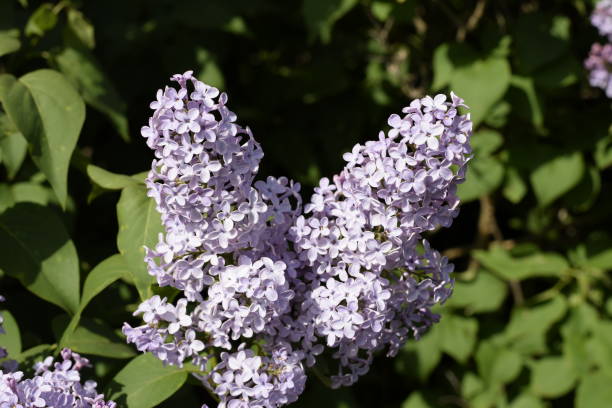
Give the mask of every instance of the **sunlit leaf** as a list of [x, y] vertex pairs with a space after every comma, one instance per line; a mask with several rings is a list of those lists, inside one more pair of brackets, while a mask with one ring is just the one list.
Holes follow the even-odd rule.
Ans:
[[467, 313], [479, 313], [495, 311], [501, 306], [507, 294], [507, 285], [498, 278], [483, 270], [481, 270], [475, 279], [469, 282], [459, 281], [455, 282], [455, 288], [452, 296], [446, 303], [446, 307], [457, 308], [465, 308]]
[[555, 157], [541, 164], [531, 173], [530, 178], [533, 189], [537, 199], [541, 206], [545, 206], [549, 205], [577, 184], [581, 180], [585, 167], [581, 152], [575, 152], [573, 153]]
[[129, 269], [129, 273], [142, 299], [148, 298], [150, 294], [150, 285], [154, 282], [154, 278], [148, 273], [144, 259], [145, 251], [144, 246], [151, 248], [158, 243], [158, 234], [162, 232], [161, 217], [157, 211], [154, 200], [147, 196], [145, 187], [137, 185], [124, 188], [117, 206], [117, 212], [119, 227], [119, 232], [117, 236], [117, 245], [126, 262]]
[[85, 109], [83, 101], [64, 76], [53, 70], [44, 69], [31, 72], [23, 76], [14, 82], [2, 100], [3, 105], [8, 115], [19, 131], [26, 139], [30, 146], [30, 154], [34, 161], [45, 174], [57, 195], [59, 201], [64, 207], [67, 197], [67, 176], [70, 159], [80, 133], [85, 116]]
[[172, 366], [164, 366], [161, 361], [152, 355], [147, 353], [139, 356], [130, 361], [114, 378], [109, 387], [111, 394], [111, 399], [129, 408], [150, 408], [155, 406], [169, 397], [181, 387], [186, 380], [188, 375], [186, 371]]
[[532, 363], [531, 368], [531, 388], [534, 394], [548, 398], [556, 398], [567, 393], [573, 388], [577, 378], [577, 374], [570, 361], [562, 357], [552, 356], [543, 358]]
[[479, 59], [467, 65], [457, 67], [453, 72], [450, 82], [450, 88], [459, 96], [464, 99], [466, 104], [469, 106], [473, 121], [475, 125], [479, 124], [485, 117], [488, 112], [503, 96], [510, 85], [511, 73], [510, 66], [506, 59], [490, 57], [485, 59]]
[[21, 47], [21, 43], [19, 37], [19, 30], [2, 30], [0, 33], [0, 57], [12, 53], [16, 51]]

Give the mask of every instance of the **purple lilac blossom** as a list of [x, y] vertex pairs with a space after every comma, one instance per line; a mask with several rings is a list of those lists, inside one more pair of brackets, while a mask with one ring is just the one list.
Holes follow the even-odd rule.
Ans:
[[323, 178], [303, 212], [299, 185], [283, 177], [254, 181], [263, 153], [249, 129], [235, 123], [237, 116], [227, 108], [228, 96], [186, 74], [171, 77], [179, 88], [165, 87], [150, 106], [155, 111], [142, 132], [155, 156], [147, 181], [149, 194], [155, 201], [165, 229], [156, 247], [147, 249], [145, 261], [160, 286], [171, 286], [183, 292], [175, 302], [156, 295], [141, 304], [134, 314], [141, 315], [145, 324], [135, 327], [124, 324], [124, 334], [141, 352], [151, 352], [165, 363], [180, 366], [189, 361], [203, 371], [195, 376], [220, 399], [220, 407], [278, 407], [297, 400], [306, 381], [305, 366], [312, 366], [324, 351], [337, 361], [337, 371], [331, 378], [333, 386], [350, 385], [368, 370], [376, 351], [386, 349], [387, 355], [394, 355], [410, 336], [417, 338], [438, 319], [430, 307], [445, 301], [452, 291], [452, 265], [428, 244], [421, 234], [450, 225], [458, 213], [457, 184], [462, 183], [471, 152], [469, 142], [472, 125], [469, 116], [457, 113], [464, 101], [452, 94], [449, 102], [443, 94], [414, 101], [399, 115], [390, 115], [390, 131], [344, 155], [347, 165], [332, 181]]
[[601, 88], [606, 94], [608, 98], [612, 98], [612, 44], [607, 44], [603, 45], [596, 43], [592, 45], [589, 56], [585, 62], [585, 67], [589, 72], [589, 81], [591, 86]]
[[608, 37], [608, 41], [612, 41], [612, 0], [600, 0], [596, 5], [594, 10], [591, 16], [591, 22], [599, 31], [600, 35]]
[[32, 408], [115, 408], [116, 404], [111, 401], [104, 401], [104, 396], [96, 392], [96, 383], [92, 381], [86, 381], [81, 385], [80, 369], [89, 365], [89, 361], [68, 349], [62, 349], [61, 354], [62, 361], [53, 363], [53, 357], [48, 357], [34, 366], [35, 374], [33, 378], [24, 378], [23, 372], [19, 371], [10, 372], [0, 370], [0, 408], [11, 408], [15, 407]]
[[297, 296], [302, 299], [296, 318], [297, 324], [288, 335], [297, 341], [295, 333], [301, 333], [300, 341], [306, 353], [312, 350], [317, 354], [323, 346], [334, 350], [333, 357], [339, 361], [339, 372], [331, 378], [334, 386], [349, 385], [368, 370], [374, 352], [386, 348], [388, 356], [394, 356], [410, 335], [417, 338], [439, 318], [429, 310], [434, 304], [444, 302], [451, 293], [453, 282], [450, 276], [453, 268], [420, 234], [450, 225], [458, 213], [457, 184], [463, 181], [470, 154], [469, 137], [472, 125], [468, 115], [458, 115], [458, 108], [464, 106], [462, 100], [451, 93], [451, 102], [443, 95], [416, 100], [403, 110], [403, 115], [391, 115], [388, 121], [391, 128], [387, 133], [380, 132], [378, 140], [355, 146], [351, 152], [344, 155], [347, 165], [332, 181], [322, 179], [310, 203], [305, 206], [305, 215], [299, 217], [290, 232], [296, 253], [305, 266], [303, 275], [304, 289]]

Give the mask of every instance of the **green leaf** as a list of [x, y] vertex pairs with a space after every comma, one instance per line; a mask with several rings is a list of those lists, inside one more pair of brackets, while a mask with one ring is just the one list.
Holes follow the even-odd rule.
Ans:
[[581, 376], [588, 373], [598, 365], [599, 356], [595, 356], [588, 350], [587, 343], [591, 336], [598, 322], [598, 312], [591, 306], [585, 303], [580, 303], [570, 309], [569, 317], [563, 324], [560, 331], [563, 339], [562, 348], [563, 354], [571, 363], [575, 371]]
[[513, 101], [517, 113], [522, 113], [523, 116], [532, 122], [537, 129], [542, 129], [544, 125], [544, 113], [540, 100], [532, 78], [513, 75], [511, 81], [511, 85], [522, 93], [520, 99]]
[[27, 140], [30, 146], [30, 153], [34, 161], [45, 174], [52, 186], [61, 204], [65, 206], [67, 198], [67, 178], [69, 163], [83, 124], [85, 116], [85, 107], [80, 97], [63, 75], [53, 70], [44, 69], [28, 73], [12, 84], [6, 96], [2, 101], [6, 112], [19, 131]]
[[78, 259], [76, 250], [62, 223], [55, 212], [45, 207], [29, 203], [19, 203], [0, 214], [0, 268], [9, 275], [20, 280], [25, 287], [36, 295], [59, 306], [70, 313], [77, 313], [79, 302], [79, 278]]
[[558, 198], [567, 192], [581, 180], [585, 167], [583, 158], [581, 152], [574, 152], [555, 157], [541, 164], [531, 173], [530, 178], [534, 192], [539, 203], [543, 207], [548, 206]]
[[441, 349], [460, 363], [465, 364], [473, 352], [476, 341], [476, 336], [478, 329], [478, 321], [473, 318], [468, 318], [451, 314], [446, 314], [441, 320], [432, 330], [436, 330]]
[[323, 43], [328, 43], [331, 38], [331, 32], [334, 24], [338, 20], [358, 4], [358, 0], [304, 0], [302, 11], [309, 34], [310, 39], [312, 40], [319, 35]]
[[514, 204], [519, 203], [523, 199], [527, 192], [527, 185], [523, 180], [518, 170], [514, 167], [506, 166], [506, 176], [504, 186], [502, 190], [504, 197]]
[[461, 386], [461, 395], [465, 398], [470, 399], [482, 391], [485, 387], [484, 383], [477, 375], [473, 374], [475, 373], [467, 372], [463, 378]]
[[28, 36], [43, 36], [48, 31], [54, 28], [57, 23], [58, 18], [53, 9], [53, 5], [49, 3], [44, 3], [37, 9], [34, 12], [30, 17], [25, 27], [25, 34]]
[[[14, 205], [15, 201], [11, 190], [11, 186], [7, 184], [0, 184], [0, 213], [4, 212], [8, 208]], [[2, 275], [0, 272], [0, 278]]]
[[575, 212], [585, 212], [591, 209], [600, 195], [602, 182], [600, 174], [598, 170], [595, 166], [587, 166], [580, 181], [564, 198], [564, 203]]
[[21, 133], [18, 132], [14, 125], [10, 120], [7, 115], [0, 114], [0, 150], [2, 153], [2, 161], [7, 168], [8, 178], [10, 179], [14, 178], [24, 161], [27, 150], [27, 142]]
[[107, 287], [124, 275], [128, 273], [128, 267], [122, 255], [115, 254], [101, 262], [87, 274], [83, 287], [83, 291], [80, 306], [80, 311], [84, 310], [87, 305], [90, 301]]
[[99, 186], [105, 189], [112, 190], [120, 190], [129, 186], [134, 186], [139, 183], [131, 176], [113, 173], [95, 165], [90, 165], [86, 166], [86, 171], [89, 178]]
[[539, 12], [537, 13], [525, 14], [521, 16], [515, 24], [513, 36], [514, 38], [515, 50], [520, 66], [524, 72], [530, 72], [560, 57], [569, 48], [570, 26], [570, 21], [568, 17], [562, 16], [553, 16]]
[[505, 279], [518, 281], [535, 277], [561, 276], [569, 267], [569, 265], [563, 256], [553, 253], [538, 252], [531, 255], [520, 257], [514, 257], [506, 250], [498, 246], [494, 246], [489, 251], [479, 250], [473, 251], [473, 256], [484, 266]]
[[450, 82], [451, 89], [459, 96], [464, 99], [466, 104], [470, 107], [471, 116], [475, 126], [479, 124], [486, 116], [488, 112], [495, 104], [499, 100], [504, 96], [510, 84], [511, 74], [510, 65], [506, 59], [491, 57], [484, 59], [479, 59], [470, 64], [457, 67], [453, 72]]
[[573, 388], [577, 379], [577, 374], [569, 361], [563, 357], [557, 356], [548, 356], [536, 361], [531, 364], [531, 389], [534, 394], [540, 396], [547, 398], [556, 398], [566, 394]]
[[129, 274], [129, 270], [123, 256], [116, 254], [101, 262], [94, 268], [88, 274], [83, 287], [83, 292], [78, 312], [72, 317], [61, 338], [60, 343], [60, 347], [65, 347], [70, 337], [75, 330], [81, 318], [81, 313], [92, 299], [107, 287], [120, 278]]
[[434, 78], [431, 86], [433, 90], [438, 90], [444, 87], [450, 83], [454, 72], [457, 67], [466, 66], [475, 62], [478, 58], [477, 53], [470, 47], [463, 43], [443, 43], [434, 50], [432, 65], [433, 64]]
[[154, 279], [148, 272], [144, 260], [145, 251], [144, 246], [152, 248], [158, 243], [158, 234], [163, 231], [160, 214], [157, 212], [154, 200], [146, 196], [146, 187], [138, 185], [124, 188], [117, 206], [117, 211], [119, 227], [119, 232], [117, 238], [117, 243], [120, 253], [124, 256], [132, 278], [142, 300], [147, 299], [150, 295], [150, 287]]
[[15, 202], [28, 202], [38, 204], [42, 206], [46, 206], [50, 203], [54, 203], [57, 204], [57, 199], [51, 189], [37, 183], [27, 182], [17, 183], [12, 185], [11, 190]]
[[501, 100], [494, 105], [489, 111], [484, 121], [486, 125], [496, 128], [501, 128], [505, 126], [507, 122], [509, 113], [510, 113], [513, 107], [510, 103], [504, 100]]
[[95, 46], [94, 26], [88, 21], [80, 11], [70, 8], [68, 11], [68, 25], [76, 37], [83, 44], [92, 50]]
[[416, 391], [411, 394], [409, 398], [403, 402], [401, 408], [429, 408], [434, 407], [429, 404], [422, 394], [418, 391]]
[[510, 403], [510, 408], [546, 408], [546, 405], [538, 398], [532, 395], [524, 393], [515, 398], [511, 404]]
[[17, 80], [13, 75], [7, 74], [0, 74], [0, 102], [4, 103], [8, 94], [8, 93], [13, 86]]
[[508, 288], [504, 282], [486, 271], [481, 269], [474, 280], [468, 282], [462, 281], [456, 281], [452, 297], [446, 302], [446, 306], [452, 308], [465, 308], [467, 314], [489, 312], [499, 309], [507, 295]]
[[449, 48], [450, 46], [447, 42], [437, 47], [434, 52], [432, 64], [434, 75], [433, 82], [431, 86], [432, 90], [439, 90], [449, 84], [453, 71], [454, 67], [449, 55]]
[[458, 190], [459, 197], [465, 202], [469, 202], [492, 192], [499, 187], [503, 179], [504, 167], [496, 158], [489, 157], [503, 144], [503, 138], [500, 133], [494, 130], [482, 130], [475, 133], [472, 138], [471, 142], [474, 152], [474, 159], [470, 162], [467, 173], [465, 182], [459, 185]]
[[564, 297], [560, 295], [551, 300], [540, 305], [529, 308], [523, 307], [514, 309], [510, 321], [503, 335], [504, 341], [514, 349], [524, 354], [544, 353], [546, 350], [546, 334], [552, 325], [564, 317], [567, 310], [567, 303]]
[[24, 351], [18, 356], [15, 359], [23, 366], [32, 367], [35, 362], [41, 361], [46, 357], [52, 354], [56, 347], [55, 345], [41, 344]]
[[200, 80], [210, 85], [221, 89], [225, 89], [225, 82], [223, 74], [213, 54], [202, 48], [198, 48], [196, 51], [196, 59], [201, 67], [197, 76]]
[[606, 135], [606, 137], [602, 137], [598, 139], [594, 153], [594, 157], [597, 167], [601, 170], [605, 169], [611, 165], [612, 165], [612, 135]]
[[586, 247], [586, 255], [587, 259], [585, 265], [588, 266], [603, 269], [612, 269], [612, 240], [607, 233], [592, 233], [587, 238], [584, 243]]
[[593, 337], [587, 342], [587, 350], [594, 358], [596, 365], [605, 373], [612, 376], [612, 321], [602, 319], [597, 322], [593, 331]]
[[609, 385], [612, 384], [612, 377], [600, 372], [594, 372], [585, 376], [579, 384], [576, 391], [575, 404], [576, 408], [608, 408], [612, 399], [612, 387]]
[[3, 326], [5, 333], [0, 333], [0, 345], [8, 351], [8, 358], [14, 358], [20, 354], [22, 349], [21, 337], [19, 327], [15, 319], [11, 313], [7, 311], [1, 311], [0, 314], [3, 316], [4, 320]]
[[96, 355], [111, 358], [121, 359], [130, 358], [135, 355], [133, 348], [127, 345], [125, 341], [115, 333], [101, 320], [81, 319], [79, 326], [63, 340], [63, 347], [67, 347], [78, 353]]
[[152, 355], [147, 353], [139, 356], [130, 361], [115, 377], [109, 388], [112, 392], [111, 399], [128, 408], [150, 408], [155, 406], [175, 393], [183, 384], [186, 380], [188, 375], [186, 371], [172, 366], [164, 366], [161, 361], [156, 358]]
[[469, 163], [466, 175], [466, 181], [458, 186], [458, 194], [460, 199], [464, 202], [472, 201], [480, 197], [491, 193], [497, 189], [502, 183], [504, 176], [504, 167], [498, 160], [492, 157], [476, 157]]
[[401, 353], [401, 357], [395, 360], [397, 371], [412, 378], [416, 378], [425, 382], [431, 373], [441, 360], [442, 354], [439, 345], [439, 339], [438, 332], [434, 330], [430, 330], [417, 341], [408, 341], [403, 348]]
[[382, 1], [373, 1], [371, 5], [371, 11], [374, 17], [381, 21], [386, 21], [390, 16], [393, 9], [393, 4]]
[[474, 133], [470, 141], [472, 147], [474, 152], [475, 156], [486, 156], [490, 155], [494, 153], [502, 146], [503, 142], [503, 136], [497, 131], [488, 129], [484, 129], [478, 131]]
[[477, 351], [475, 357], [480, 375], [488, 384], [505, 384], [513, 381], [519, 374], [523, 365], [522, 357], [519, 353], [513, 350], [501, 347], [490, 340], [485, 340], [480, 343]]
[[4, 30], [0, 31], [0, 57], [12, 53], [16, 51], [21, 47], [21, 43], [19, 39], [19, 30], [12, 29], [14, 30]]
[[118, 92], [97, 61], [91, 52], [85, 49], [79, 49], [67, 47], [56, 56], [56, 61], [60, 70], [74, 86], [82, 96], [86, 103], [107, 116], [113, 124], [122, 138], [126, 141], [130, 140], [125, 104]]
[[107, 287], [122, 277], [129, 274], [129, 269], [123, 256], [119, 254], [115, 254], [101, 262], [89, 272], [83, 286], [83, 291], [78, 313], [73, 316], [63, 334], [60, 341], [60, 346], [65, 348], [70, 337], [78, 325], [81, 318], [81, 314], [90, 301]]

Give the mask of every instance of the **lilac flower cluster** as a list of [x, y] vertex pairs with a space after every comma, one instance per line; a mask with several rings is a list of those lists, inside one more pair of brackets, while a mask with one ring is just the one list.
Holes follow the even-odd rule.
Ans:
[[156, 295], [142, 303], [135, 312], [145, 323], [135, 328], [126, 323], [123, 329], [129, 343], [171, 365], [195, 364], [202, 372], [196, 376], [220, 399], [220, 407], [276, 407], [295, 401], [304, 389], [306, 369], [322, 358], [338, 369], [330, 373], [333, 386], [350, 385], [368, 370], [376, 352], [384, 349], [392, 357], [410, 336], [417, 338], [438, 319], [430, 307], [445, 301], [452, 291], [452, 266], [422, 238], [424, 233], [449, 226], [458, 213], [457, 184], [463, 182], [471, 152], [469, 143], [472, 127], [469, 115], [458, 114], [464, 102], [452, 93], [449, 101], [444, 94], [413, 101], [401, 114], [389, 117], [390, 131], [344, 155], [347, 165], [331, 180], [323, 178], [303, 212], [299, 185], [283, 177], [254, 181], [263, 153], [249, 129], [236, 125], [236, 115], [227, 108], [228, 96], [185, 73], [172, 78], [179, 86], [158, 91], [153, 115], [141, 132], [155, 156], [147, 181], [149, 194], [156, 202], [165, 230], [155, 247], [147, 249], [145, 262], [160, 286], [171, 286], [181, 291], [174, 301]]
[[[585, 67], [589, 72], [589, 81], [591, 86], [599, 88], [605, 91], [607, 97], [612, 99], [612, 43], [602, 45], [598, 43], [594, 43], [591, 48], [588, 58], [584, 62]], [[602, 36], [607, 36], [609, 41], [612, 41], [612, 0], [600, 0], [597, 4], [591, 16], [591, 22], [597, 28]]]
[[600, 0], [596, 5], [594, 10], [591, 16], [591, 22], [599, 31], [600, 35], [607, 36], [609, 41], [612, 41], [612, 0]]
[[115, 408], [116, 404], [111, 401], [105, 402], [102, 394], [98, 394], [96, 390], [96, 383], [92, 381], [87, 381], [82, 385], [79, 371], [84, 367], [89, 365], [89, 361], [65, 348], [61, 353], [62, 362], [53, 363], [53, 357], [48, 357], [42, 362], [35, 364], [35, 377], [25, 380], [23, 372], [19, 371], [3, 373], [0, 369], [0, 407], [5, 408], [11, 407], [36, 408], [48, 407], [57, 408]]
[[608, 98], [612, 98], [612, 44], [610, 43], [603, 45], [598, 43], [594, 43], [591, 48], [589, 55], [585, 62], [586, 69], [589, 70], [589, 81], [591, 86], [600, 88], [604, 90]]
[[[116, 408], [116, 404], [111, 401], [104, 401], [104, 396], [96, 391], [96, 382], [89, 380], [81, 384], [80, 370], [90, 365], [88, 360], [68, 349], [63, 349], [60, 354], [62, 361], [54, 363], [54, 359], [50, 356], [34, 365], [34, 376], [30, 378], [24, 378], [24, 373], [18, 370], [17, 363], [11, 360], [11, 364], [4, 364], [0, 370], [0, 408]], [[0, 332], [4, 332], [1, 324], [3, 320], [0, 316]], [[5, 300], [0, 295], [0, 301]], [[6, 352], [0, 358], [6, 357]]]

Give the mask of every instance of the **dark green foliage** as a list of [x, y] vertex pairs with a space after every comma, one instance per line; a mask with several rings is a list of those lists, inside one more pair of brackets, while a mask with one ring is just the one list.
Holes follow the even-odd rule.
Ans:
[[506, 407], [513, 408], [566, 407], [591, 408], [608, 407], [612, 398], [612, 231], [612, 142], [610, 102], [601, 91], [589, 87], [582, 65], [592, 42], [603, 41], [589, 22], [592, 0], [338, 0], [80, 1], [0, 0], [0, 284], [7, 332], [0, 340], [15, 358], [28, 364], [67, 345], [91, 358], [102, 390], [128, 408], [194, 406], [213, 401], [185, 369], [165, 368], [150, 356], [140, 356], [124, 342], [119, 329], [141, 299], [153, 293], [141, 246], [154, 244], [160, 230], [159, 217], [142, 183], [153, 156], [138, 133], [150, 114], [149, 103], [171, 74], [193, 69], [200, 79], [227, 91], [240, 123], [250, 126], [266, 154], [260, 176], [285, 175], [302, 182], [306, 199], [319, 178], [340, 171], [342, 152], [377, 135], [388, 117], [416, 97], [453, 90], [467, 101], [476, 125], [468, 180], [459, 190], [465, 204], [453, 227], [429, 237], [457, 266], [455, 295], [438, 311], [443, 319], [419, 341], [410, 341], [395, 359], [378, 358], [371, 371], [354, 388], [330, 391], [313, 376], [298, 406], [327, 408], [396, 407]]

